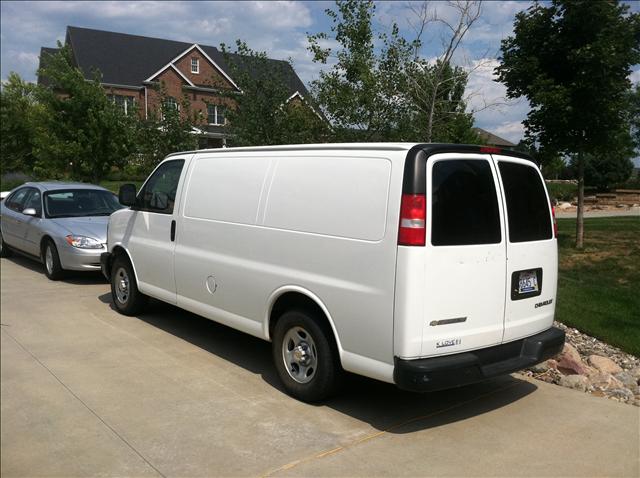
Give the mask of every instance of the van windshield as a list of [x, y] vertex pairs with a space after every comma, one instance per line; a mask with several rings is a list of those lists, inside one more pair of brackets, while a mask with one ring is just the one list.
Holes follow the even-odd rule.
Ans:
[[123, 207], [118, 201], [116, 196], [112, 193], [106, 190], [90, 189], [71, 189], [67, 190], [58, 190], [45, 193], [44, 199], [46, 218], [76, 217], [99, 216], [108, 216], [115, 211]]
[[549, 205], [545, 191], [545, 187], [537, 170], [530, 166], [513, 162], [499, 161], [499, 169], [502, 180], [506, 200], [509, 229], [509, 239], [511, 243], [545, 240], [553, 238]]

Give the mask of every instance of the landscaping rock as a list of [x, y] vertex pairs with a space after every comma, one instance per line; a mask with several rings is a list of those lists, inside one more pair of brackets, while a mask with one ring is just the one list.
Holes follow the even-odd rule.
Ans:
[[562, 386], [582, 391], [586, 391], [589, 385], [589, 380], [586, 376], [582, 375], [566, 375], [561, 377], [559, 384]]
[[621, 382], [625, 387], [635, 394], [640, 393], [640, 387], [638, 384], [638, 379], [631, 374], [631, 373], [627, 371], [623, 371], [615, 375], [615, 378]]
[[591, 374], [588, 379], [593, 387], [600, 389], [604, 391], [608, 391], [616, 389], [624, 388], [624, 384], [619, 380], [612, 375], [607, 373], [600, 372], [596, 372]]
[[625, 388], [620, 388], [616, 389], [609, 390], [608, 397], [610, 398], [619, 399], [620, 401], [627, 402], [634, 400], [634, 394], [629, 390]]
[[554, 325], [565, 331], [566, 335], [566, 343], [562, 352], [555, 359], [550, 359], [522, 372], [528, 376], [549, 383], [577, 389], [598, 397], [603, 397], [640, 407], [640, 358], [624, 352], [619, 349], [556, 321]]
[[590, 365], [602, 373], [606, 373], [614, 375], [622, 372], [624, 370], [612, 360], [606, 357], [598, 355], [590, 355], [588, 361]]
[[554, 359], [550, 359], [535, 365], [529, 369], [535, 373], [542, 373], [546, 372], [550, 369], [557, 369], [557, 363]]
[[575, 374], [582, 375], [587, 375], [590, 371], [589, 367], [585, 365], [575, 347], [568, 343], [565, 343], [563, 350], [556, 358], [557, 362], [557, 369], [565, 375]]
[[563, 210], [568, 209], [573, 207], [571, 203], [567, 202], [562, 202], [556, 207]]

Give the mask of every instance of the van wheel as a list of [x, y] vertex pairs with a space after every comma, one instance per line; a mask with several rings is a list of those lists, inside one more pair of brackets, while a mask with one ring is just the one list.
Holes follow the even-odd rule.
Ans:
[[62, 267], [57, 249], [53, 241], [49, 239], [44, 244], [43, 251], [42, 253], [45, 271], [45, 275], [51, 280], [56, 281], [62, 279], [64, 275], [64, 271]]
[[338, 355], [330, 330], [323, 327], [306, 312], [294, 310], [287, 312], [280, 317], [275, 326], [272, 348], [273, 359], [279, 376], [286, 390], [291, 396], [306, 402], [316, 402], [327, 398], [336, 390], [341, 373]]
[[0, 234], [0, 257], [11, 257], [13, 253], [13, 252], [7, 245], [4, 241], [1, 232]]
[[138, 289], [133, 269], [129, 261], [124, 256], [118, 256], [114, 261], [111, 271], [111, 291], [113, 303], [118, 312], [128, 316], [132, 316], [137, 315], [143, 311], [146, 306], [148, 301], [148, 297], [140, 292]]

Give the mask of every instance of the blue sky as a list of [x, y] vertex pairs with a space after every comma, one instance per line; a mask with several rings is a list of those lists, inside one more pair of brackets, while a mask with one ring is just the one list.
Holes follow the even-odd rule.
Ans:
[[[292, 59], [297, 73], [307, 84], [317, 76], [320, 66], [313, 63], [307, 49], [306, 34], [329, 30], [330, 22], [323, 10], [333, 6], [333, 2], [260, 1], [256, 2], [170, 2], [159, 1], [128, 2], [52, 2], [1, 1], [0, 6], [0, 77], [4, 80], [12, 70], [28, 80], [35, 80], [40, 46], [55, 46], [57, 40], [63, 41], [67, 25], [108, 30], [217, 46], [222, 42], [232, 45], [238, 37], [244, 40], [254, 49], [266, 51], [272, 58]], [[505, 101], [503, 87], [492, 79], [501, 40], [510, 34], [515, 13], [528, 7], [531, 2], [519, 1], [484, 1], [482, 16], [466, 37], [455, 60], [473, 70], [468, 87], [469, 107], [477, 112], [475, 116], [476, 125], [517, 143], [522, 136], [522, 121], [530, 108], [525, 100]], [[420, 2], [377, 2], [376, 30], [388, 31], [391, 24], [396, 21], [405, 37], [412, 39], [415, 34], [409, 23], [416, 20], [410, 6], [418, 7]], [[428, 30], [423, 56], [430, 58], [436, 55], [440, 48], [440, 32], [434, 28]], [[432, 2], [432, 7], [445, 19], [452, 14], [447, 2]], [[636, 67], [631, 81], [640, 82], [640, 67]], [[632, 10], [640, 11], [640, 3], [632, 2]]]

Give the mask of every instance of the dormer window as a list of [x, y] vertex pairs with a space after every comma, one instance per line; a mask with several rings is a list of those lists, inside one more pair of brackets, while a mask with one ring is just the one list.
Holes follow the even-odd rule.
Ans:
[[199, 72], [199, 59], [197, 58], [191, 58], [191, 73], [198, 74]]

